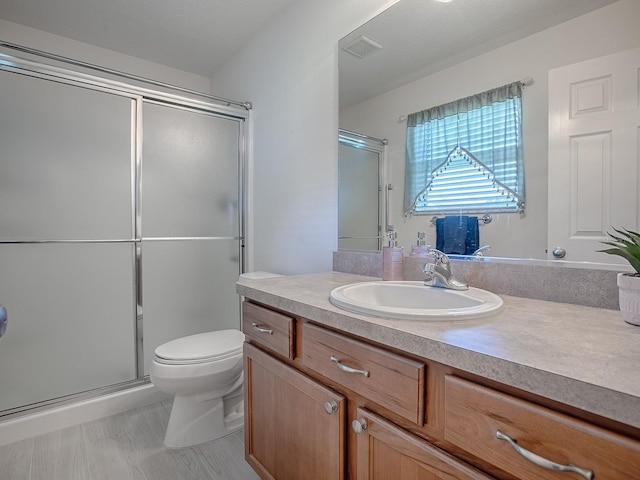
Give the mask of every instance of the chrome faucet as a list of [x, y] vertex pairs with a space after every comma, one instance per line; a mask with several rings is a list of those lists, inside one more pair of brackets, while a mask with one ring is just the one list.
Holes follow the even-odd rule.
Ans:
[[429, 286], [452, 289], [455, 290], [468, 290], [468, 284], [457, 279], [452, 275], [451, 271], [450, 260], [446, 254], [436, 249], [429, 249], [428, 254], [436, 258], [434, 263], [426, 263], [423, 268], [425, 276], [424, 284]]

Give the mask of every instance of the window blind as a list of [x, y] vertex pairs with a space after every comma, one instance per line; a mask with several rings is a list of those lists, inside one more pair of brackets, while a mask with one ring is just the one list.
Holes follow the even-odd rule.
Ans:
[[522, 155], [521, 116], [521, 84], [517, 82], [481, 94], [410, 115], [408, 119], [405, 173], [405, 213], [485, 213], [507, 211], [522, 212], [524, 208], [524, 169]]

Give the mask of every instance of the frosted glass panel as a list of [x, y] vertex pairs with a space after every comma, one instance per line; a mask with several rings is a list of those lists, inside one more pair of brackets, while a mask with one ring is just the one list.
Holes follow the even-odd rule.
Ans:
[[8, 309], [9, 323], [6, 335], [0, 339], [0, 411], [121, 382], [136, 379], [135, 356], [135, 324], [133, 292], [133, 248], [131, 244], [0, 244], [0, 302]]
[[339, 144], [339, 154], [338, 221], [339, 249], [370, 250], [377, 250], [381, 247], [378, 237], [380, 228], [379, 195], [379, 186], [380, 154], [372, 151], [347, 145]]
[[131, 238], [132, 209], [131, 204], [131, 99], [0, 70], [0, 185], [0, 239], [32, 240], [43, 239], [96, 239]]
[[240, 243], [236, 240], [185, 240], [181, 241], [143, 241], [142, 250], [143, 276], [143, 312], [145, 364], [144, 370], [147, 375], [154, 351], [157, 346], [170, 340], [192, 334], [230, 328], [240, 329], [240, 305], [235, 286], [240, 270], [238, 257]]
[[237, 237], [238, 233], [239, 121], [192, 111], [145, 103], [143, 109], [142, 195], [142, 237], [195, 237], [208, 236]]

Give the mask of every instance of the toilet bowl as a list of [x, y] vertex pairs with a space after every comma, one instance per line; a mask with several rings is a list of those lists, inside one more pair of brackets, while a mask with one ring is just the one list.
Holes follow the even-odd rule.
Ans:
[[150, 372], [151, 382], [160, 390], [175, 396], [163, 444], [170, 448], [186, 447], [208, 442], [229, 434], [243, 427], [244, 423], [243, 378], [243, 358], [242, 353], [244, 334], [237, 330], [222, 330], [188, 336], [171, 341], [156, 348]]
[[[243, 375], [243, 351], [244, 335], [240, 330], [229, 329], [192, 335], [168, 342], [157, 347], [150, 371], [150, 380], [161, 391], [175, 395], [164, 441], [165, 446], [173, 448], [192, 446], [211, 441], [234, 432], [244, 426]], [[283, 276], [272, 272], [259, 271], [241, 274], [240, 278], [261, 279]]]

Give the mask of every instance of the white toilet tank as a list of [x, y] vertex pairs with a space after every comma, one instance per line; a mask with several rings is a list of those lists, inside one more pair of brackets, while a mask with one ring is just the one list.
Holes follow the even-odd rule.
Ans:
[[255, 279], [261, 279], [278, 277], [282, 277], [284, 275], [282, 275], [275, 273], [263, 271], [256, 271], [254, 272], [250, 272], [244, 273], [240, 275], [240, 278]]

